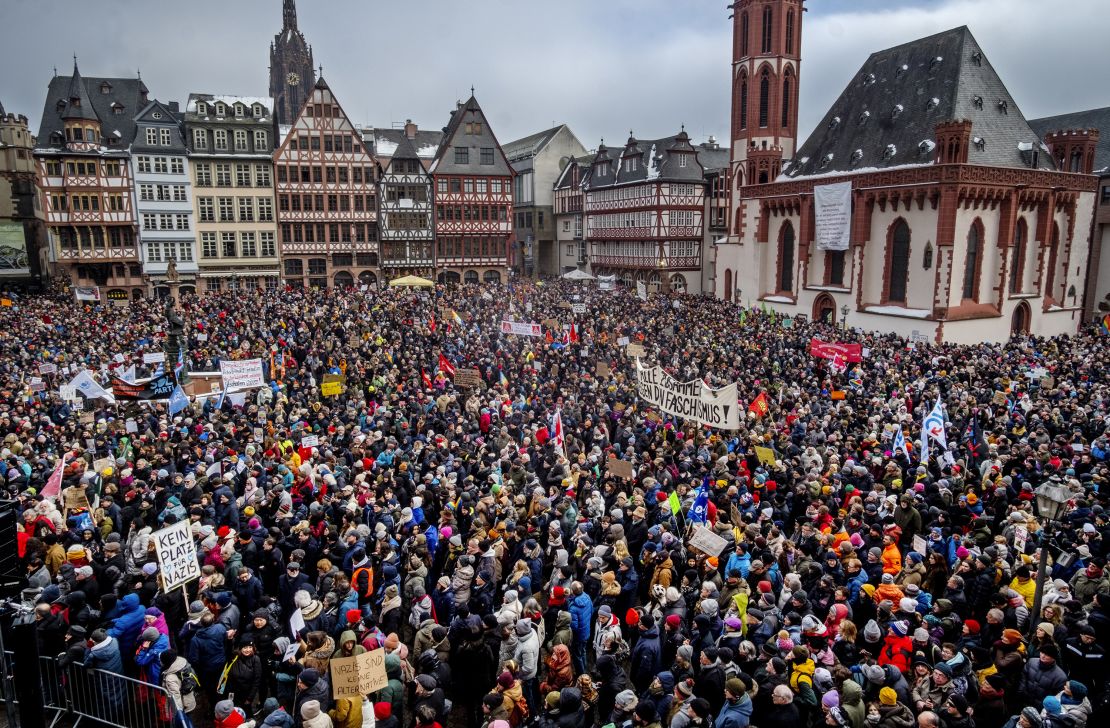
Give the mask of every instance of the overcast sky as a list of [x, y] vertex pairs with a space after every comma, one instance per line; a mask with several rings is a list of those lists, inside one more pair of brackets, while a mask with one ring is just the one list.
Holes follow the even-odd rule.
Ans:
[[[411, 118], [424, 129], [444, 127], [456, 99], [466, 99], [471, 84], [502, 143], [565, 121], [589, 149], [602, 137], [621, 144], [630, 129], [643, 139], [672, 134], [683, 123], [698, 142], [713, 133], [724, 142], [729, 118], [731, 31], [726, 0], [420, 0], [298, 0], [299, 22], [333, 91], [356, 123], [385, 126]], [[0, 24], [0, 100], [9, 112], [27, 113], [36, 130], [52, 68], [70, 74], [74, 52], [85, 76], [142, 75], [154, 97], [183, 101], [191, 91], [265, 96], [268, 92], [268, 45], [281, 26], [281, 0], [195, 0], [173, 3], [162, 0], [59, 0], [48, 9], [41, 0], [2, 0], [4, 21]], [[1110, 44], [1105, 43], [1107, 0], [1070, 0], [1066, 12], [1052, 13], [1044, 0], [809, 0], [802, 33], [800, 126], [804, 138], [871, 52], [964, 24], [969, 26], [1028, 118], [1110, 105], [1104, 73], [1110, 66]]]

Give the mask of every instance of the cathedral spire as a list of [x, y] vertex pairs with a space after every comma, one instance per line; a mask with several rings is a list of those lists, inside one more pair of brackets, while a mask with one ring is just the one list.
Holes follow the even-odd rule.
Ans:
[[283, 0], [283, 30], [297, 30], [297, 21], [295, 0]]

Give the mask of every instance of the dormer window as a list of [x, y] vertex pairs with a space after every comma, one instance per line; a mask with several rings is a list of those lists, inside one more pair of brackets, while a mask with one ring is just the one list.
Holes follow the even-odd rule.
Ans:
[[869, 111], [865, 110], [859, 115], [858, 122], [861, 125], [867, 122], [871, 115]]
[[56, 106], [56, 111], [59, 113], [63, 112], [66, 106], [66, 101], [63, 99], [58, 99]]
[[891, 119], [896, 119], [902, 114], [904, 110], [904, 105], [898, 104], [894, 106], [891, 115]]
[[244, 107], [240, 104], [235, 104], [235, 116], [238, 118], [242, 118], [244, 115]]
[[216, 113], [217, 117], [222, 117], [226, 115], [226, 106], [222, 103], [216, 103]]
[[207, 106], [205, 102], [197, 102], [197, 113], [201, 115], [207, 114]]
[[255, 104], [253, 108], [253, 115], [256, 117], [262, 117], [264, 113], [263, 107], [259, 104]]
[[977, 136], [972, 139], [974, 145], [978, 151], [985, 151], [985, 139], [981, 137]]
[[884, 160], [889, 160], [893, 158], [897, 152], [897, 147], [893, 144], [889, 144], [885, 147], [884, 154]]
[[820, 168], [824, 169], [830, 164], [831, 164], [834, 158], [834, 153], [827, 153], [822, 159], [821, 163]]
[[156, 119], [160, 119], [164, 116], [163, 115], [160, 111], [156, 111], [152, 113], [152, 118]]
[[680, 153], [678, 156], [678, 163], [680, 168], [685, 168], [688, 164], [688, 155], [684, 153]]
[[1004, 99], [998, 100], [997, 106], [1000, 112], [1004, 114], [1008, 115], [1008, 101]]
[[834, 129], [840, 125], [842, 119], [838, 116], [834, 116], [830, 121], [828, 127], [830, 130]]
[[976, 109], [983, 109], [984, 102], [983, 101], [983, 97], [976, 94], [973, 98], [973, 104]]
[[112, 88], [111, 83], [105, 82], [100, 85], [100, 93], [103, 95], [107, 95], [111, 93]]
[[850, 164], [854, 166], [858, 164], [862, 160], [863, 154], [862, 149], [856, 149], [852, 154], [850, 160]]

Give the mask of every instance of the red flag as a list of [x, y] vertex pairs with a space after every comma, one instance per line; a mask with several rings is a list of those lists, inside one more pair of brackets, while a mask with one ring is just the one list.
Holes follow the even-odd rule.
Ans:
[[438, 364], [439, 369], [452, 377], [455, 375], [456, 368], [445, 356], [443, 353], [440, 352]]
[[434, 314], [430, 317], [429, 324], [429, 328], [432, 333], [435, 333], [436, 328], [436, 324]]
[[44, 498], [56, 498], [60, 496], [62, 478], [64, 469], [65, 459], [69, 452], [65, 452], [61, 457], [41, 493]]
[[834, 359], [838, 356], [844, 361], [850, 363], [857, 363], [862, 361], [862, 346], [858, 344], [827, 342], [812, 337], [810, 344], [810, 354], [819, 358]]
[[425, 387], [430, 388], [433, 386], [432, 380], [430, 378], [426, 373], [422, 367], [421, 372], [421, 376], [423, 383]]
[[561, 416], [561, 410], [557, 410], [553, 418], [551, 432], [551, 437], [554, 445], [565, 455], [564, 446], [564, 431]]
[[575, 343], [579, 341], [579, 336], [577, 330], [576, 325], [572, 323], [569, 330], [569, 343]]
[[768, 400], [765, 392], [761, 392], [752, 402], [747, 410], [758, 417], [766, 416], [769, 412]]

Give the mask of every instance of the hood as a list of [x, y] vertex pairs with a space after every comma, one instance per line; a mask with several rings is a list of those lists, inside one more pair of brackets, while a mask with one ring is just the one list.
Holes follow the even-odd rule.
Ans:
[[862, 701], [862, 690], [861, 686], [852, 680], [845, 680], [841, 687], [840, 694], [842, 703], [848, 705], [860, 705]]
[[304, 719], [311, 719], [319, 716], [321, 711], [319, 702], [315, 700], [310, 700], [301, 705], [301, 717]]
[[346, 630], [341, 633], [338, 647], [342, 650], [347, 642], [354, 642], [357, 647], [358, 643], [357, 637], [354, 631]]
[[119, 613], [129, 613], [138, 610], [143, 610], [138, 595], [132, 592], [125, 595], [119, 602], [118, 607]]
[[400, 658], [395, 654], [388, 654], [385, 658], [385, 665], [387, 677], [391, 679], [400, 679], [401, 675], [401, 665]]
[[663, 694], [668, 695], [673, 691], [675, 684], [673, 673], [669, 671], [662, 671], [657, 676], [663, 689]]
[[565, 687], [560, 691], [558, 705], [561, 714], [570, 714], [575, 713], [582, 708], [582, 700], [580, 691], [574, 687]]
[[567, 628], [571, 626], [571, 616], [569, 612], [565, 611], [559, 611], [557, 617], [557, 628]]

